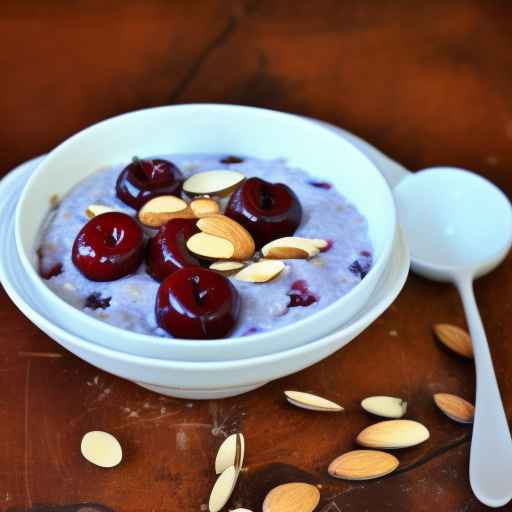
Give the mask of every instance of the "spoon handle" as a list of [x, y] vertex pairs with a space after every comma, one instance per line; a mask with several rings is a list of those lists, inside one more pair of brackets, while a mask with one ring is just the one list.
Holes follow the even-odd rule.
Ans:
[[471, 279], [466, 277], [458, 280], [456, 284], [462, 299], [472, 341], [476, 371], [476, 394], [475, 413], [470, 458], [470, 482], [474, 493], [479, 500], [488, 506], [497, 507], [506, 504], [512, 497], [512, 487], [510, 479], [512, 474], [512, 441], [495, 374], [485, 332], [475, 298]]

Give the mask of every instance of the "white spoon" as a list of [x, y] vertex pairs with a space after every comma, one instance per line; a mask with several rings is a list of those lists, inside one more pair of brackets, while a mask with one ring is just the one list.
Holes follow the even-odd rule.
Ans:
[[436, 280], [453, 282], [461, 295], [472, 340], [476, 371], [476, 405], [470, 459], [470, 483], [476, 497], [487, 506], [497, 507], [506, 504], [512, 497], [512, 440], [496, 380], [486, 336], [474, 295], [472, 281], [476, 278], [492, 270], [504, 259], [512, 244], [512, 210], [509, 200], [498, 188], [483, 178], [470, 172], [453, 168], [432, 168], [411, 175], [401, 180], [394, 190], [400, 221], [411, 251], [413, 270], [426, 277]]

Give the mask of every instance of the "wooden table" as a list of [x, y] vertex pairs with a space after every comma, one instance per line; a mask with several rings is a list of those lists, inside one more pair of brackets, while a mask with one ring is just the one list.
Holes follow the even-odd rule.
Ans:
[[[3, 293], [0, 298], [0, 389], [0, 511], [202, 511], [214, 479], [212, 465], [214, 454], [225, 435], [239, 429], [247, 436], [247, 465], [231, 504], [258, 510], [269, 488], [287, 481], [302, 480], [321, 485], [321, 512], [378, 511], [475, 511], [484, 509], [471, 494], [467, 475], [470, 429], [453, 423], [435, 409], [431, 393], [447, 391], [472, 399], [474, 391], [473, 365], [447, 352], [432, 340], [431, 323], [444, 321], [464, 325], [463, 314], [455, 289], [411, 276], [398, 301], [373, 325], [346, 348], [316, 366], [238, 398], [205, 402], [188, 402], [161, 397], [91, 367], [59, 347], [25, 319]], [[512, 56], [511, 3], [497, 0], [432, 2], [352, 0], [303, 2], [235, 0], [181, 1], [81, 1], [69, 2], [27, 0], [2, 4], [0, 62], [1, 172], [50, 149], [77, 130], [116, 113], [163, 104], [204, 101], [237, 103], [273, 108], [322, 118], [354, 131], [412, 169], [445, 164], [473, 168], [512, 195]], [[373, 420], [359, 410], [359, 399], [372, 394], [394, 394], [409, 400], [409, 416], [427, 424], [432, 434], [428, 443], [399, 453], [401, 469], [385, 479], [364, 483], [331, 480], [325, 470], [332, 458], [353, 447], [354, 436]], [[512, 262], [510, 258], [497, 271], [477, 282], [477, 295], [491, 344], [496, 369], [508, 414], [512, 414], [512, 321], [511, 310]], [[78, 450], [82, 434], [91, 429], [104, 429], [116, 435], [125, 447], [125, 462], [115, 470], [103, 470], [83, 461]], [[292, 408], [284, 402], [281, 391], [287, 388], [310, 390], [341, 402], [347, 409], [341, 416], [316, 414]], [[102, 505], [68, 506], [85, 502]]]

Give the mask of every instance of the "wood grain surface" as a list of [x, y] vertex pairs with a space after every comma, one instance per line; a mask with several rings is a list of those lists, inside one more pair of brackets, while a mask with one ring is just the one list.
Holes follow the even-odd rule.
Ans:
[[[395, 511], [473, 512], [485, 509], [471, 494], [467, 472], [471, 428], [452, 423], [435, 408], [431, 397], [434, 392], [450, 392], [474, 400], [473, 364], [454, 356], [432, 340], [431, 324], [438, 321], [465, 325], [455, 289], [411, 276], [399, 300], [373, 325], [342, 351], [309, 369], [241, 397], [219, 401], [193, 402], [164, 398], [91, 367], [59, 347], [22, 316], [3, 292], [0, 302], [0, 510], [62, 512], [204, 511], [214, 477], [213, 462], [216, 449], [228, 433], [241, 429], [247, 439], [246, 466], [231, 504], [259, 511], [264, 496], [273, 486], [296, 479], [321, 485], [320, 512]], [[0, 119], [0, 172], [48, 150], [83, 127], [117, 113], [150, 106], [190, 102], [229, 102], [266, 107], [324, 118], [362, 136], [413, 170], [440, 164], [473, 168], [512, 195], [512, 3], [505, 1], [318, 0], [314, 2], [218, 0], [191, 1], [3, 1], [0, 19]], [[410, 403], [408, 416], [426, 424], [432, 438], [421, 446], [398, 452], [401, 465], [397, 473], [373, 482], [359, 483], [332, 480], [325, 471], [332, 458], [353, 447], [356, 434], [374, 420], [357, 405], [363, 397], [376, 393], [403, 396]], [[512, 415], [512, 300], [512, 261], [510, 257], [497, 271], [477, 282], [477, 297], [486, 326], [507, 412]], [[95, 467], [80, 458], [80, 437], [90, 429], [108, 430], [118, 437], [126, 451], [123, 464], [110, 471]], [[281, 396], [288, 387], [314, 392], [343, 404], [347, 411], [337, 415], [318, 414], [293, 408]]]

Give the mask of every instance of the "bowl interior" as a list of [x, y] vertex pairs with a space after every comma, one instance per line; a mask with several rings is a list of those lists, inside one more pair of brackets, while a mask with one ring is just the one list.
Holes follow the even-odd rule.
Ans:
[[[175, 153], [220, 153], [245, 155], [263, 158], [286, 158], [290, 165], [303, 168], [316, 178], [330, 181], [366, 216], [369, 226], [369, 234], [374, 250], [374, 266], [364, 281], [343, 298], [311, 317], [270, 333], [281, 333], [287, 329], [310, 326], [319, 321], [321, 315], [339, 315], [340, 302], [346, 304], [366, 287], [366, 293], [370, 294], [371, 274], [381, 274], [391, 251], [396, 224], [394, 203], [386, 183], [374, 165], [357, 149], [342, 138], [322, 126], [294, 115], [247, 107], [202, 104], [165, 107], [134, 112], [113, 118], [93, 126], [73, 136], [50, 153], [26, 184], [17, 208], [15, 225], [17, 246], [28, 277], [36, 287], [44, 288], [51, 300], [78, 313], [55, 295], [46, 287], [36, 272], [36, 250], [41, 227], [50, 209], [50, 200], [53, 195], [63, 196], [82, 179], [101, 168], [129, 161], [135, 153], [142, 156]], [[86, 317], [103, 328], [131, 334], [94, 319]], [[206, 346], [213, 349], [216, 341], [194, 342], [194, 347]], [[249, 336], [244, 338], [231, 338], [229, 342], [242, 341], [249, 342]], [[136, 335], [141, 339], [159, 339], [152, 336]], [[180, 340], [165, 340], [169, 345]], [[313, 340], [314, 328], [308, 336]]]

